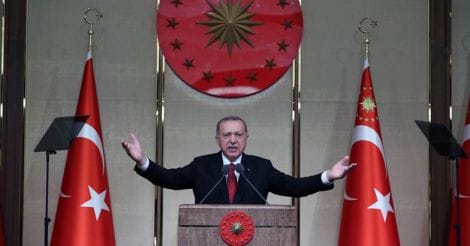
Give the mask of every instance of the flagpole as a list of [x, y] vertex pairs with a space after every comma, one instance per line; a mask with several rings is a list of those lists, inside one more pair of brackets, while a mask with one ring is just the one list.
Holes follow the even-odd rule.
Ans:
[[368, 34], [371, 29], [377, 27], [377, 21], [364, 17], [359, 24], [359, 31], [364, 34], [365, 56], [362, 72], [354, 124], [350, 146], [350, 161], [358, 164], [358, 169], [348, 175], [344, 190], [343, 207], [338, 241], [338, 245], [360, 245], [364, 246], [381, 245], [396, 246], [400, 244], [389, 178], [387, 174], [387, 165], [385, 157], [377, 105], [374, 93], [370, 67], [368, 61], [370, 43]]
[[365, 27], [366, 22], [368, 22], [370, 27], [370, 28], [374, 28], [378, 25], [376, 20], [374, 20], [368, 17], [364, 17], [359, 23], [358, 27], [359, 31], [363, 33], [364, 35], [365, 54], [365, 55], [368, 61], [369, 57], [369, 49], [370, 41], [368, 37], [368, 36], [370, 29]]
[[85, 12], [83, 17], [85, 22], [88, 24], [89, 24], [88, 37], [89, 35], [88, 44], [88, 50], [91, 54], [92, 53], [93, 41], [94, 30], [93, 29], [93, 25], [98, 23], [103, 16], [103, 15], [98, 9], [94, 8], [88, 8]]
[[[88, 53], [84, 66], [81, 86], [75, 113], [75, 117], [88, 117], [87, 119], [73, 125], [73, 132], [77, 135], [72, 139], [81, 139], [77, 141], [72, 140], [65, 165], [58, 205], [56, 212], [54, 227], [51, 239], [51, 246], [73, 245], [103, 245], [112, 246], [116, 245], [114, 231], [110, 193], [106, 169], [106, 164], [100, 117], [99, 104], [93, 68], [93, 59], [91, 55], [94, 31], [93, 26], [102, 18], [102, 14], [96, 9], [87, 9], [84, 16], [84, 21], [89, 24]], [[80, 130], [76, 127], [84, 127]]]

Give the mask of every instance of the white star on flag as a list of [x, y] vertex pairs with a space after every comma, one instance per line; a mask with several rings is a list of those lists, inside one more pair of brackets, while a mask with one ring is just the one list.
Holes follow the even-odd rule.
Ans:
[[105, 202], [106, 190], [105, 190], [99, 194], [90, 186], [88, 186], [90, 195], [91, 196], [90, 200], [89, 200], [81, 205], [81, 207], [90, 207], [94, 209], [96, 220], [98, 220], [100, 215], [102, 209], [103, 210], [110, 211], [109, 208]]
[[367, 208], [372, 209], [376, 209], [381, 210], [382, 216], [385, 222], [387, 218], [388, 212], [394, 213], [394, 211], [390, 203], [390, 192], [383, 196], [382, 193], [375, 188], [374, 187], [375, 194], [377, 199], [378, 200]]

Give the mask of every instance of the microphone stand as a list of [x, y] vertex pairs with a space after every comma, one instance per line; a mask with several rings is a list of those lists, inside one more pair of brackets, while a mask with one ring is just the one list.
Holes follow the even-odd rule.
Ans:
[[451, 160], [455, 160], [456, 178], [456, 222], [453, 226], [456, 230], [456, 245], [459, 246], [461, 245], [461, 233], [460, 214], [460, 202], [459, 173], [459, 159], [458, 155], [453, 155], [448, 158]]
[[48, 227], [51, 220], [48, 216], [48, 200], [49, 180], [49, 165], [50, 155], [52, 154], [56, 154], [56, 151], [54, 150], [49, 150], [47, 151], [46, 152], [46, 185], [45, 200], [45, 207], [44, 226], [44, 246], [48, 246]]
[[258, 190], [251, 182], [246, 176], [244, 173], [245, 169], [243, 165], [240, 163], [236, 165], [236, 171], [240, 173], [252, 188], [262, 199], [265, 203], [265, 205], [269, 205], [269, 204], [266, 199], [262, 196]]
[[223, 164], [222, 171], [222, 175], [221, 177], [216, 183], [209, 191], [204, 197], [198, 204], [203, 204], [203, 203], [207, 198], [219, 184], [223, 179], [228, 172], [228, 166], [224, 165]]

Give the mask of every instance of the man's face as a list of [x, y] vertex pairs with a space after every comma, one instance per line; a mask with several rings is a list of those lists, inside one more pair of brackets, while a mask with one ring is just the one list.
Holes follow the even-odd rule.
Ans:
[[231, 161], [235, 161], [242, 153], [246, 147], [247, 141], [248, 136], [245, 128], [243, 122], [236, 120], [225, 121], [220, 123], [219, 128], [219, 132], [216, 137], [216, 142], [220, 149], [227, 158]]

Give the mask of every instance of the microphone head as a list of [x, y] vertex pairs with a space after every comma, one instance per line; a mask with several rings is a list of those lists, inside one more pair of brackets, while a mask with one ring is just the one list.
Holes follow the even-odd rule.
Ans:
[[240, 173], [242, 173], [246, 170], [245, 169], [243, 165], [244, 164], [239, 163], [235, 165], [235, 170]]
[[222, 168], [222, 172], [224, 175], [228, 173], [229, 169], [229, 165], [223, 165]]

